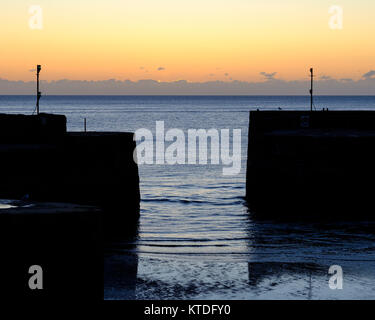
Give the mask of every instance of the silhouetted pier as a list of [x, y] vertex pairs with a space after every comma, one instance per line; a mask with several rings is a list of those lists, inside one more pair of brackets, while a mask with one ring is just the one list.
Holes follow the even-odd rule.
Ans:
[[291, 215], [303, 218], [307, 215], [329, 217], [339, 217], [348, 216], [352, 218], [356, 218], [364, 216], [373, 217], [373, 193], [372, 186], [375, 176], [375, 111], [320, 111], [251, 111], [249, 129], [246, 197], [250, 208], [253, 212], [265, 215], [272, 215], [280, 218]]
[[[40, 113], [36, 115], [20, 115], [0, 114], [0, 155], [2, 170], [0, 185], [0, 199], [12, 199], [8, 205], [0, 206], [0, 250], [4, 261], [0, 270], [7, 278], [1, 289], [2, 293], [11, 297], [38, 297], [101, 298], [103, 294], [103, 236], [124, 235], [138, 222], [140, 198], [138, 168], [133, 159], [133, 152], [136, 146], [132, 133], [120, 132], [66, 132], [66, 116]], [[32, 265], [40, 265], [44, 271], [45, 289], [32, 291], [28, 286], [28, 268]]]
[[0, 198], [13, 199], [19, 199], [26, 197], [32, 201], [66, 202], [97, 206], [107, 211], [106, 220], [112, 219], [116, 222], [125, 222], [138, 217], [140, 200], [138, 168], [133, 159], [133, 153], [135, 146], [133, 139], [133, 133], [119, 132], [67, 132], [65, 115], [42, 114], [32, 116], [20, 115], [0, 115], [0, 154], [3, 170], [0, 185]]

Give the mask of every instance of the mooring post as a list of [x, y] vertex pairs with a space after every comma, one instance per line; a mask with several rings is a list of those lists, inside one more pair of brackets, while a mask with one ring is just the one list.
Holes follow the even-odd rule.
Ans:
[[310, 68], [311, 78], [311, 82], [310, 97], [310, 111], [313, 111], [313, 68]]
[[36, 111], [38, 116], [39, 114], [39, 101], [41, 96], [41, 92], [39, 90], [39, 74], [41, 70], [41, 65], [37, 65], [37, 94]]

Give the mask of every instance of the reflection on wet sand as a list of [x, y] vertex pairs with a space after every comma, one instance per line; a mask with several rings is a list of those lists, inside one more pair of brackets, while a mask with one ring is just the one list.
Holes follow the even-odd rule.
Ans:
[[[375, 295], [372, 284], [375, 279], [375, 272], [372, 272], [375, 264], [374, 230], [375, 222], [369, 221], [360, 221], [308, 220], [302, 221], [280, 220], [268, 220], [255, 218], [250, 212], [248, 248], [252, 252], [248, 266], [249, 286], [258, 297], [276, 299], [359, 299], [373, 299]], [[344, 271], [343, 276], [344, 286], [343, 290], [332, 290], [329, 286], [329, 280], [332, 275], [328, 273], [331, 265], [340, 265]]]
[[302, 282], [306, 283], [300, 287], [304, 288], [306, 293], [305, 297], [308, 299], [313, 299], [312, 280], [312, 275], [318, 276], [324, 276], [326, 271], [319, 265], [311, 263], [297, 263], [289, 262], [291, 263], [268, 262], [248, 262], [249, 283], [250, 287], [261, 290], [265, 290], [267, 286], [271, 289], [281, 285], [290, 280], [290, 276], [298, 278]]
[[[154, 239], [141, 228], [136, 228], [125, 237], [114, 239], [106, 245], [104, 269], [104, 299], [299, 299], [375, 299], [375, 289], [373, 285], [375, 278], [375, 223], [367, 221], [302, 221], [262, 220], [255, 217], [249, 212], [241, 224], [243, 232], [241, 237], [209, 239], [206, 234], [204, 238], [182, 240], [158, 237]], [[329, 286], [330, 275], [327, 271], [331, 265], [339, 265], [343, 268], [344, 280], [343, 290], [332, 290]]]

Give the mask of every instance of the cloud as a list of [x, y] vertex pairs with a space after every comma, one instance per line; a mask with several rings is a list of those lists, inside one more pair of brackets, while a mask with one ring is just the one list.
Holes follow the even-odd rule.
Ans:
[[320, 80], [325, 81], [329, 80], [333, 80], [333, 78], [331, 76], [323, 75], [321, 77], [320, 75]]
[[161, 71], [165, 70], [165, 68], [164, 67], [160, 67], [156, 70]]
[[277, 73], [277, 72], [268, 73], [264, 72], [260, 72], [260, 75], [263, 75], [266, 79], [267, 80], [273, 80], [275, 76]]
[[[307, 95], [310, 87], [310, 83], [309, 79], [299, 80], [293, 80], [273, 79], [275, 73], [268, 76], [273, 81], [262, 81], [254, 82], [234, 80], [229, 79], [226, 81], [211, 80], [203, 82], [190, 82], [186, 80], [170, 81], [157, 81], [153, 79], [145, 79], [137, 81], [112, 79], [95, 81], [91, 80], [75, 80], [63, 79], [51, 81], [42, 81], [42, 91], [49, 95]], [[364, 77], [358, 80], [346, 79], [330, 79], [329, 81], [317, 79], [315, 82], [315, 91], [317, 95], [372, 95], [375, 89], [374, 78]], [[2, 94], [21, 95], [30, 95], [34, 94], [35, 88], [35, 81], [13, 81], [0, 78], [0, 91]]]
[[374, 78], [375, 74], [375, 71], [374, 70], [370, 70], [370, 71], [362, 75], [362, 77], [366, 79], [370, 79]]
[[353, 82], [354, 80], [350, 78], [341, 78], [340, 81], [347, 82]]

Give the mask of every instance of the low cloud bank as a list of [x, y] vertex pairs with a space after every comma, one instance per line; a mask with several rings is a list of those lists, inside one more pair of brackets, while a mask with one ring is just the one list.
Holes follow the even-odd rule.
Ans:
[[[275, 74], [264, 74], [267, 80], [259, 82], [234, 81], [223, 81], [189, 82], [184, 80], [169, 82], [159, 82], [154, 80], [124, 81], [113, 79], [99, 81], [71, 80], [65, 79], [53, 81], [41, 81], [41, 89], [43, 94], [54, 95], [308, 95], [310, 85], [309, 80], [298, 80], [288, 81], [274, 78]], [[371, 71], [363, 76], [360, 80], [347, 79], [336, 79], [326, 76], [316, 80], [314, 90], [316, 95], [375, 95], [375, 78]], [[0, 95], [31, 95], [35, 93], [35, 81], [12, 81], [0, 78]]]

